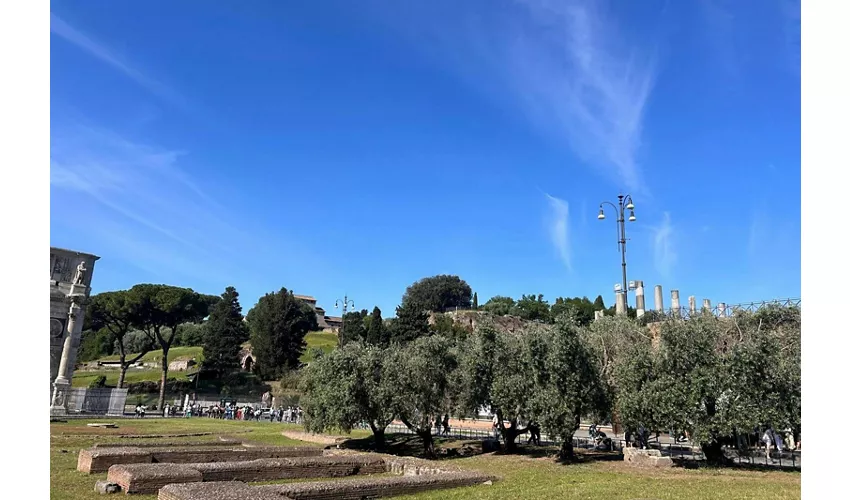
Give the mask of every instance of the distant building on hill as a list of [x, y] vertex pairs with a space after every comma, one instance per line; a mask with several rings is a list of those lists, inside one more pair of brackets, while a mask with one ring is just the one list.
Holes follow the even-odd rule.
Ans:
[[317, 306], [317, 299], [311, 296], [306, 295], [294, 294], [294, 297], [307, 303], [315, 310], [317, 325], [322, 331], [329, 332], [333, 332], [337, 333], [342, 324], [342, 319], [340, 318], [326, 316], [325, 310], [321, 307]]
[[338, 333], [342, 326], [343, 322], [341, 317], [329, 316], [325, 316], [325, 322], [327, 326], [324, 330], [326, 332], [331, 332]]
[[197, 365], [196, 359], [179, 359], [181, 360], [170, 361], [168, 367], [169, 371], [185, 371]]
[[303, 301], [308, 303], [311, 307], [315, 308], [317, 304], [317, 299], [311, 296], [295, 294], [294, 295], [295, 298]]

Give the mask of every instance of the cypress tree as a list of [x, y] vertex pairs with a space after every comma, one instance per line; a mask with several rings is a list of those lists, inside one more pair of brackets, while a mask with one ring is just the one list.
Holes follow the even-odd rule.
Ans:
[[593, 309], [596, 310], [606, 310], [603, 298], [601, 295], [598, 295], [593, 304]]
[[239, 370], [239, 361], [238, 357], [241, 346], [248, 338], [248, 330], [243, 318], [241, 306], [238, 299], [239, 293], [232, 287], [227, 287], [220, 300], [213, 308], [207, 321], [204, 326], [204, 342], [203, 346], [204, 360], [203, 366], [205, 370], [214, 372], [221, 376]]
[[307, 332], [318, 329], [315, 311], [306, 303], [294, 297], [292, 292], [283, 288], [278, 292], [267, 294], [259, 299], [258, 303], [249, 312], [247, 317], [251, 335], [251, 341], [255, 365], [254, 371], [264, 380], [276, 380], [287, 370], [297, 368], [300, 363], [299, 359], [306, 346], [304, 339]]
[[385, 330], [381, 314], [381, 310], [376, 306], [371, 313], [371, 321], [370, 321], [366, 337], [366, 343], [373, 345], [382, 345], [386, 339]]
[[425, 310], [417, 303], [404, 302], [396, 308], [396, 317], [391, 324], [392, 328], [390, 338], [392, 342], [405, 343], [430, 334], [429, 316], [428, 311]]

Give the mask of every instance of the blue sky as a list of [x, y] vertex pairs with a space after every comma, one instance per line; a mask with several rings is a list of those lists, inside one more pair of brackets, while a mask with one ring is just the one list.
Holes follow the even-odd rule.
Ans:
[[51, 245], [99, 254], [93, 285], [95, 292], [125, 288], [141, 282], [169, 283], [217, 294], [230, 284], [239, 290], [246, 313], [262, 294], [284, 287], [316, 297], [327, 310], [346, 293], [359, 308], [377, 305], [390, 317], [409, 283], [442, 272], [461, 275], [484, 301], [494, 295], [597, 296], [613, 304], [613, 285], [621, 280], [613, 212], [603, 222], [596, 219], [599, 203], [629, 192], [635, 199], [637, 222], [627, 224], [629, 278], [664, 286], [667, 304], [670, 290], [727, 304], [800, 295], [800, 2], [772, 1], [439, 1], [205, 2], [201, 1], [79, 2], [51, 1]]

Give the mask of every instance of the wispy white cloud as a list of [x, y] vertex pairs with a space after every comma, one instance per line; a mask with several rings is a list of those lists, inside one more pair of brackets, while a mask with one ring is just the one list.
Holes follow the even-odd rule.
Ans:
[[[227, 246], [210, 241], [211, 246], [194, 243], [204, 236], [201, 227], [209, 227], [210, 222], [218, 228], [225, 224], [212, 213], [219, 208], [187, 176], [176, 164], [181, 152], [161, 149], [131, 142], [111, 132], [79, 124], [67, 125], [59, 123], [51, 141], [51, 186], [58, 189], [76, 191], [87, 195], [113, 211], [164, 236], [202, 252], [210, 252], [215, 246], [224, 251], [229, 251]], [[182, 225], [177, 221], [189, 221]]]
[[[233, 207], [226, 207], [217, 201], [221, 197], [210, 184], [202, 185], [181, 165], [188, 157], [187, 153], [139, 143], [108, 131], [77, 123], [56, 121], [53, 125], [51, 137], [51, 223], [67, 227], [91, 244], [107, 246], [111, 259], [120, 259], [147, 271], [158, 269], [160, 274], [206, 278], [207, 283], [239, 279], [241, 283], [267, 280], [269, 268], [281, 276], [303, 276], [302, 269], [313, 269], [320, 277], [328, 267], [314, 253], [290, 241], [278, 231], [271, 231], [259, 220], [235, 221]], [[232, 193], [228, 193], [229, 203], [235, 203]]]
[[562, 261], [569, 271], [572, 272], [570, 233], [569, 214], [569, 206], [568, 202], [559, 198], [546, 194], [550, 208], [549, 233], [550, 238]]
[[72, 26], [51, 11], [51, 33], [56, 35], [86, 52], [124, 74], [146, 89], [173, 104], [180, 106], [186, 106], [184, 98], [162, 83], [150, 77], [116, 54], [106, 45], [96, 41], [81, 31]]
[[655, 268], [664, 279], [669, 279], [678, 260], [678, 256], [675, 249], [674, 231], [669, 212], [664, 212], [661, 225], [653, 229], [653, 238], [654, 260]]
[[654, 58], [640, 51], [637, 44], [622, 39], [610, 16], [598, 10], [597, 4], [591, 2], [528, 0], [520, 2], [529, 14], [524, 25], [519, 27], [520, 34], [511, 41], [506, 59], [512, 66], [510, 74], [517, 91], [533, 118], [565, 139], [574, 151], [587, 162], [601, 169], [620, 185], [637, 192], [643, 188], [638, 161], [645, 109], [653, 87], [655, 72]]
[[626, 39], [609, 12], [602, 11], [598, 2], [590, 0], [509, 0], [492, 9], [478, 9], [465, 2], [401, 2], [405, 7], [393, 9], [385, 2], [372, 2], [376, 14], [437, 64], [444, 66], [500, 106], [519, 111], [546, 139], [573, 152], [580, 160], [579, 168], [593, 169], [619, 186], [634, 193], [649, 189], [642, 181], [639, 158], [645, 114], [656, 76], [655, 49], [642, 46], [640, 40]]

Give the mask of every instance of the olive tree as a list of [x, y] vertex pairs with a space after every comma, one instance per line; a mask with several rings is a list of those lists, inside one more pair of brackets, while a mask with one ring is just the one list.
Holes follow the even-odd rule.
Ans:
[[339, 429], [347, 433], [358, 423], [367, 422], [373, 432], [377, 449], [383, 448], [385, 442], [384, 435], [386, 427], [391, 423], [394, 417], [393, 401], [395, 384], [386, 374], [385, 358], [386, 352], [379, 347], [363, 345], [359, 343], [350, 343], [326, 354], [321, 354], [306, 368], [302, 388], [304, 395], [305, 426], [312, 432], [322, 432], [327, 429]]
[[[498, 419], [498, 429], [504, 440], [506, 452], [513, 452], [516, 448], [516, 438], [528, 431], [527, 423], [530, 419], [530, 403], [534, 390], [534, 383], [529, 374], [529, 360], [523, 348], [522, 341], [523, 332], [509, 333], [497, 330], [491, 323], [482, 323], [467, 341], [461, 355], [458, 379], [461, 385], [459, 396], [459, 406], [464, 414], [475, 414], [480, 407], [489, 406]], [[523, 422], [526, 426], [520, 427]]]
[[556, 436], [561, 442], [559, 455], [563, 460], [575, 457], [572, 442], [575, 431], [579, 429], [582, 417], [606, 414], [609, 408], [609, 398], [597, 362], [580, 335], [580, 328], [572, 321], [561, 317], [552, 329], [538, 328], [529, 330], [523, 337], [523, 354], [528, 363], [527, 369], [534, 385], [533, 393], [530, 402], [530, 412], [550, 436]]
[[425, 457], [432, 458], [436, 456], [432, 432], [432, 422], [452, 409], [456, 398], [458, 385], [455, 373], [458, 363], [457, 348], [450, 339], [435, 335], [427, 337], [421, 337], [387, 351], [385, 359], [387, 375], [394, 383], [394, 409], [400, 420], [423, 441]]
[[799, 315], [773, 311], [766, 311], [754, 314], [737, 314], [731, 318], [700, 317], [687, 320], [670, 320], [659, 324], [657, 342], [636, 342], [617, 360], [614, 372], [617, 387], [616, 406], [625, 422], [632, 425], [643, 425], [655, 430], [672, 428], [689, 431], [710, 463], [726, 463], [722, 445], [738, 433], [769, 425], [799, 429], [800, 414], [799, 339]]

